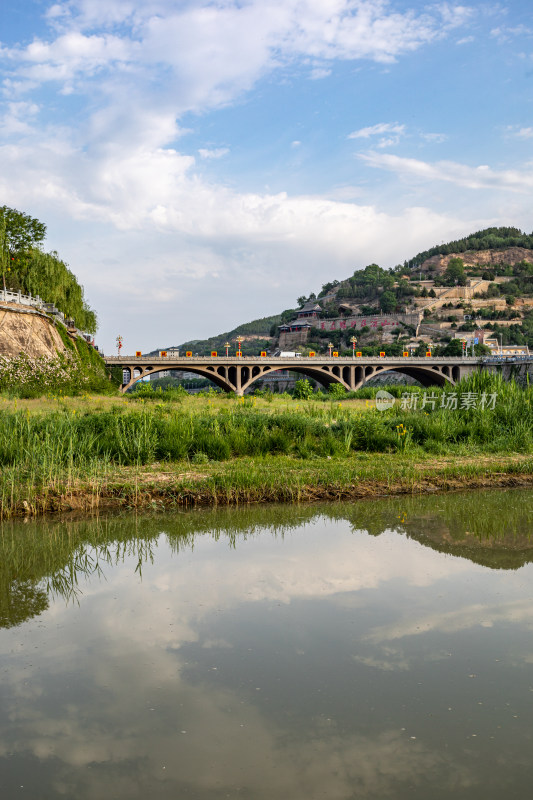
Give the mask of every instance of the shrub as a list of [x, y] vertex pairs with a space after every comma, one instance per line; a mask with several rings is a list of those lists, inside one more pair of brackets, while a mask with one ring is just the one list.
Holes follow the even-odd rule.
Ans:
[[328, 388], [328, 393], [331, 399], [342, 399], [346, 397], [346, 390], [344, 386], [339, 383], [331, 383]]
[[313, 389], [310, 383], [307, 379], [301, 379], [296, 381], [294, 389], [294, 397], [297, 399], [308, 399], [314, 394]]

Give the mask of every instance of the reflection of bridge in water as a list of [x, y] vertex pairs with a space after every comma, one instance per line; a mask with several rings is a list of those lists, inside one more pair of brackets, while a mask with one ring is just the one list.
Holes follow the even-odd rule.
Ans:
[[256, 382], [280, 370], [288, 370], [314, 380], [326, 388], [331, 384], [338, 383], [348, 390], [357, 390], [372, 378], [383, 372], [392, 371], [406, 375], [420, 382], [423, 386], [455, 384], [462, 378], [482, 367], [482, 360], [478, 358], [446, 357], [400, 357], [342, 358], [325, 356], [313, 357], [222, 357], [202, 356], [198, 357], [108, 356], [103, 359], [108, 367], [121, 367], [123, 371], [122, 393], [126, 391], [138, 381], [162, 371], [181, 370], [207, 378], [225, 391], [241, 395]]

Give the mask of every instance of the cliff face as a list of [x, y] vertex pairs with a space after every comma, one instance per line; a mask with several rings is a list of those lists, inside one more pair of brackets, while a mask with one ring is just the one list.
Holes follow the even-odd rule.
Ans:
[[493, 265], [508, 264], [513, 265], [522, 261], [533, 262], [533, 251], [529, 249], [517, 247], [511, 247], [503, 250], [491, 250], [469, 251], [444, 255], [436, 255], [431, 257], [424, 262], [421, 267], [421, 271], [427, 271], [430, 267], [434, 267], [439, 274], [445, 271], [450, 260], [457, 257], [461, 258], [466, 266], [472, 266], [477, 265], [489, 267]]
[[14, 357], [23, 353], [30, 357], [37, 358], [41, 357], [56, 358], [58, 354], [66, 351], [59, 334], [52, 323], [44, 316], [31, 312], [25, 307], [10, 303], [11, 304], [0, 304], [0, 355]]

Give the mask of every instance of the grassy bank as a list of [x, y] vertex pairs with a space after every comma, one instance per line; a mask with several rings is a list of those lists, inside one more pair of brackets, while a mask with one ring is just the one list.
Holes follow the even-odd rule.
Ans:
[[[420, 394], [417, 409], [398, 401], [393, 408], [379, 412], [372, 401], [358, 399], [327, 403], [310, 400], [214, 397], [175, 398], [173, 402], [90, 398], [20, 402], [5, 400], [0, 411], [0, 513], [4, 516], [69, 508], [88, 508], [105, 505], [145, 506], [299, 500], [350, 497], [475, 486], [529, 482], [533, 472], [533, 392], [487, 374], [477, 374], [454, 389], [458, 397], [458, 408], [446, 407], [449, 394], [432, 389]], [[470, 407], [461, 408], [462, 397], [469, 396]]]

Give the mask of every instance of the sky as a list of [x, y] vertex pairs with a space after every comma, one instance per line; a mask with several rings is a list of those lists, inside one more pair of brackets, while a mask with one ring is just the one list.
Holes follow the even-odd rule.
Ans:
[[227, 331], [241, 323], [294, 307], [298, 296], [318, 291], [326, 281], [345, 278], [371, 262], [390, 268], [429, 247], [492, 225], [512, 225], [531, 233], [533, 189], [533, 9], [529, 0], [427, 3], [414, 0], [62, 0], [3, 0], [0, 27], [0, 202], [41, 219], [47, 226], [45, 249], [57, 251], [84, 285], [86, 297], [99, 316], [98, 344], [108, 353], [114, 352], [116, 335], [124, 336], [123, 353], [164, 348]]

